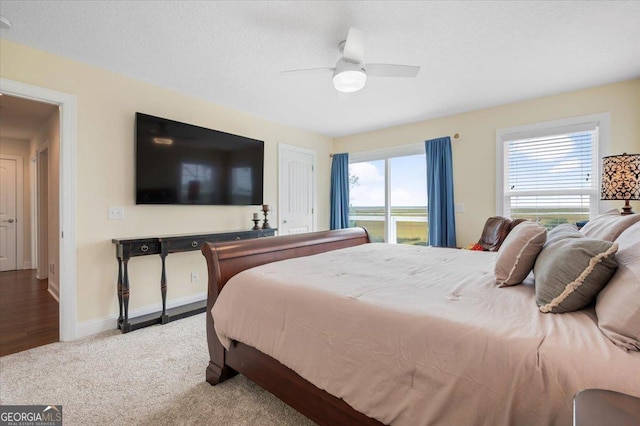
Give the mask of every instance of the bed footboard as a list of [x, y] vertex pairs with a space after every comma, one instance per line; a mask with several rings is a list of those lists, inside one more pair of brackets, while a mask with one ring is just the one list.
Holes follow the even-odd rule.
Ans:
[[206, 371], [206, 381], [213, 385], [223, 381], [237, 373], [226, 362], [227, 353], [215, 334], [214, 325], [211, 310], [220, 292], [229, 279], [241, 271], [264, 264], [286, 259], [300, 257], [358, 245], [370, 242], [367, 231], [363, 228], [351, 228], [339, 230], [329, 231], [229, 242], [213, 243], [207, 243], [202, 246], [202, 251], [207, 261], [208, 273], [208, 290], [206, 320], [207, 339], [210, 356], [210, 361]]

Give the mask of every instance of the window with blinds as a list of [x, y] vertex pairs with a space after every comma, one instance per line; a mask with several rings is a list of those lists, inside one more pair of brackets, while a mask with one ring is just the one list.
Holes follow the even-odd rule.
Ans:
[[584, 123], [563, 128], [541, 129], [527, 133], [507, 134], [503, 136], [503, 215], [513, 218], [537, 219], [549, 229], [559, 224], [585, 221], [597, 214], [598, 193], [598, 135], [599, 129], [597, 123]]

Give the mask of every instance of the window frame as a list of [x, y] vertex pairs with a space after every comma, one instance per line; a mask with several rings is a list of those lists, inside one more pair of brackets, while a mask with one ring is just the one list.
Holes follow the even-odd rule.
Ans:
[[[391, 225], [395, 226], [395, 222], [392, 220], [391, 213], [390, 199], [391, 175], [389, 164], [391, 159], [401, 157], [419, 155], [426, 155], [425, 143], [421, 142], [394, 147], [349, 153], [349, 166], [353, 163], [376, 161], [385, 161], [385, 204], [384, 227], [384, 242], [388, 243], [392, 236], [396, 241], [395, 229], [392, 229]], [[426, 221], [428, 225], [428, 214]]]
[[[508, 166], [505, 156], [505, 144], [512, 140], [540, 137], [580, 131], [589, 127], [597, 127], [597, 141], [594, 148], [593, 159], [593, 168], [596, 181], [595, 190], [582, 190], [589, 192], [591, 198], [590, 209], [590, 218], [594, 217], [606, 208], [599, 196], [601, 183], [602, 157], [609, 155], [610, 141], [610, 113], [603, 113], [579, 116], [506, 128], [496, 129], [496, 214], [500, 216], [506, 216], [505, 203], [507, 196], [505, 185], [505, 177]], [[572, 194], [578, 194], [580, 190], [560, 190], [556, 193], [566, 192]]]

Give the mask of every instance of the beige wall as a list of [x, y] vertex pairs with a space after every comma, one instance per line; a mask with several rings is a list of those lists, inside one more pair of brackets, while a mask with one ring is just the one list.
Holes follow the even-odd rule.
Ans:
[[[317, 153], [318, 206], [317, 210], [319, 229], [328, 229], [329, 157], [332, 139], [271, 122], [228, 108], [27, 47], [0, 39], [1, 52], [0, 77], [67, 93], [77, 96], [77, 207], [77, 299], [79, 324], [118, 313], [116, 289], [117, 266], [112, 238], [181, 233], [210, 232], [250, 228], [252, 212], [258, 211], [256, 207], [186, 206], [136, 206], [134, 196], [134, 114], [138, 111], [253, 138], [265, 141], [265, 203], [277, 206], [277, 143], [282, 142], [311, 149]], [[170, 255], [167, 260], [170, 300], [206, 292], [206, 271], [204, 257], [198, 252]], [[133, 259], [130, 263], [131, 296], [130, 310], [159, 303], [160, 258], [154, 256]], [[125, 206], [125, 220], [107, 220], [108, 206]], [[190, 284], [190, 271], [200, 272], [200, 283]]]
[[31, 184], [29, 162], [29, 141], [7, 138], [0, 138], [0, 154], [22, 156], [23, 176], [23, 204], [22, 217], [17, 218], [23, 229], [23, 265], [17, 265], [18, 268], [22, 268], [27, 265], [32, 267], [31, 250]]
[[[464, 213], [456, 213], [457, 240], [458, 246], [477, 241], [486, 218], [495, 215], [496, 195], [496, 129], [510, 127], [583, 115], [609, 112], [611, 117], [611, 133], [610, 154], [631, 153], [640, 153], [640, 79], [506, 105], [360, 134], [334, 139], [333, 152], [356, 152], [408, 144], [448, 135], [460, 134], [460, 139], [452, 139], [454, 173], [455, 201], [465, 205]], [[633, 211], [640, 212], [640, 202], [633, 202]], [[622, 208], [623, 202], [609, 202], [610, 206]]]

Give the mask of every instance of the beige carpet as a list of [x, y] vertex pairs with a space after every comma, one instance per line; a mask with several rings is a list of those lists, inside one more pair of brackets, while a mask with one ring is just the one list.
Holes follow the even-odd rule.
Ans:
[[242, 376], [237, 376], [217, 386], [211, 386], [203, 379], [208, 360], [205, 332], [205, 313], [161, 326], [154, 326], [124, 334], [114, 330], [74, 342], [56, 343], [0, 358], [0, 404], [6, 405], [21, 404], [62, 404], [64, 425], [314, 425], [311, 421]]

